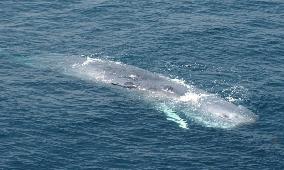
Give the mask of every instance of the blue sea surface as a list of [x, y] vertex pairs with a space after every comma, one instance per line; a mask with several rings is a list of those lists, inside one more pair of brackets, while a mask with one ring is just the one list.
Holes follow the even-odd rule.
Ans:
[[[153, 0], [149, 1], [133, 0], [72, 0], [68, 1], [0, 0], [0, 169], [176, 169], [284, 169], [284, 2], [280, 0], [252, 0], [248, 1], [226, 0], [203, 1], [193, 0]], [[188, 129], [183, 129], [175, 122], [167, 120], [165, 113], [153, 107], [152, 103], [135, 94], [68, 75], [44, 65], [47, 60], [54, 64], [69, 56], [100, 58], [121, 62], [186, 82], [206, 91], [217, 95], [237, 105], [241, 105], [249, 109], [258, 117], [255, 123], [229, 129], [208, 127], [194, 122], [188, 122]]]

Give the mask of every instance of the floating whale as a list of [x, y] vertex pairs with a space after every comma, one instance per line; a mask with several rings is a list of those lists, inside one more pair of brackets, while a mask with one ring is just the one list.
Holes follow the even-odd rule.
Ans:
[[55, 71], [71, 76], [90, 81], [103, 84], [112, 88], [117, 88], [126, 90], [138, 96], [142, 96], [145, 100], [150, 102], [158, 110], [165, 113], [168, 120], [176, 122], [181, 128], [188, 128], [188, 122], [196, 123], [208, 127], [229, 129], [252, 123], [256, 121], [257, 116], [252, 112], [243, 106], [239, 106], [227, 101], [216, 94], [212, 94], [188, 84], [183, 81], [176, 79], [172, 79], [161, 74], [155, 73], [133, 66], [118, 62], [102, 59], [86, 57], [55, 55], [44, 57], [37, 56], [32, 58], [25, 59], [25, 63], [33, 67]]
[[71, 75], [116, 87], [123, 88], [135, 92], [139, 95], [143, 96], [148, 100], [153, 100], [158, 109], [166, 113], [168, 117], [168, 119], [179, 123], [180, 127], [187, 128], [187, 121], [197, 122], [208, 127], [227, 128], [237, 127], [241, 125], [248, 124], [255, 122], [256, 115], [244, 107], [235, 105], [223, 99], [217, 95], [208, 93], [208, 92], [187, 84], [179, 80], [169, 78], [160, 74], [151, 72], [134, 66], [128, 65], [118, 62], [101, 59], [88, 58], [79, 58], [72, 62], [68, 61], [68, 65], [66, 68], [67, 72]]

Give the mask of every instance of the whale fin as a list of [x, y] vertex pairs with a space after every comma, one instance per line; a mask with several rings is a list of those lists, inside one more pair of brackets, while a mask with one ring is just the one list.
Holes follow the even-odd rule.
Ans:
[[186, 129], [188, 129], [188, 125], [186, 121], [187, 120], [182, 119], [176, 112], [165, 104], [162, 104], [158, 106], [159, 110], [160, 110], [166, 114], [167, 118], [167, 120], [173, 121], [174, 122], [178, 124], [179, 126], [180, 127]]

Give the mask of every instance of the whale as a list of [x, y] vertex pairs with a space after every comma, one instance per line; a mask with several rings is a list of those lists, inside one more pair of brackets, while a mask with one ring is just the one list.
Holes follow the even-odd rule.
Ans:
[[159, 73], [149, 71], [135, 66], [112, 60], [108, 58], [102, 58], [94, 56], [69, 56], [54, 54], [46, 56], [36, 56], [23, 59], [19, 59], [19, 62], [23, 62], [28, 65], [40, 69], [45, 69], [93, 83], [100, 84], [109, 88], [118, 89], [122, 93], [126, 92], [128, 94], [149, 103], [159, 112], [164, 113], [167, 120], [177, 123], [180, 128], [189, 129], [189, 125], [194, 124], [212, 128], [231, 129], [254, 123], [258, 119], [257, 115], [245, 107], [229, 101], [216, 94], [205, 91], [181, 79], [168, 77]]
[[236, 105], [215, 94], [209, 93], [185, 82], [177, 79], [173, 79], [158, 73], [154, 73], [138, 67], [106, 59], [86, 57], [70, 61], [68, 61], [65, 71], [72, 75], [99, 83], [105, 84], [111, 87], [125, 89], [140, 96], [143, 96], [147, 100], [153, 101], [160, 110], [166, 113], [168, 120], [172, 120], [180, 124], [181, 127], [188, 128], [187, 121], [196, 122], [207, 127], [224, 128], [230, 129], [255, 122], [257, 117], [255, 114], [248, 109], [240, 105]]

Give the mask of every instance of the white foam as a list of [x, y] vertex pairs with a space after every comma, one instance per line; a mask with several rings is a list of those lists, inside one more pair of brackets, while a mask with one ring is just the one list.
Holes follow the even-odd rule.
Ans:
[[187, 92], [187, 93], [184, 94], [186, 95], [180, 96], [179, 100], [183, 102], [190, 102], [194, 104], [198, 104], [201, 98], [209, 96], [209, 94], [204, 94], [191, 92]]
[[91, 63], [96, 62], [102, 62], [103, 60], [97, 58], [93, 58], [87, 57], [85, 61], [80, 65], [85, 66]]
[[133, 79], [136, 78], [137, 78], [137, 76], [133, 74], [129, 75], [129, 77]]

